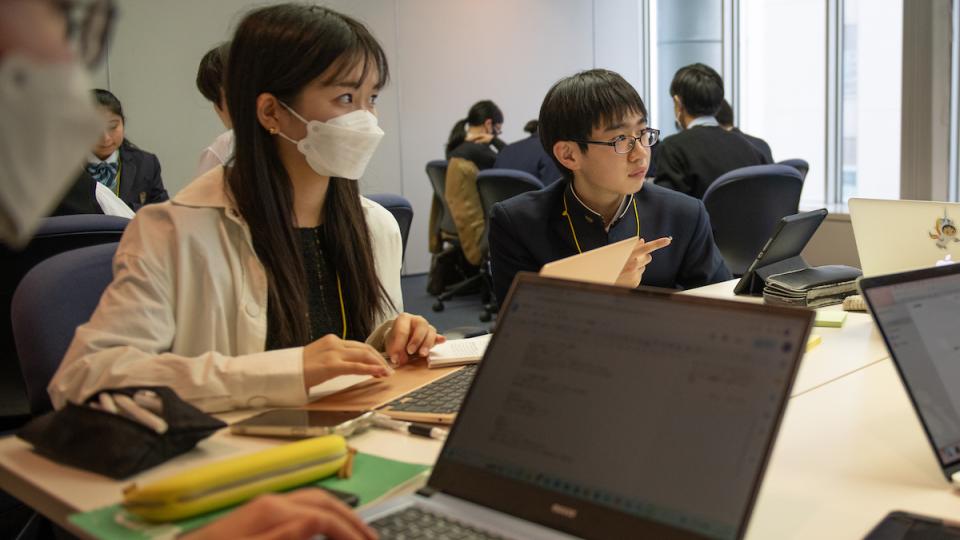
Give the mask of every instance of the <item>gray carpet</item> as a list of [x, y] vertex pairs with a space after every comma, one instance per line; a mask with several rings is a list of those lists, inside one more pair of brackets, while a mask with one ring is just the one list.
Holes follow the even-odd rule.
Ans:
[[426, 292], [427, 274], [417, 274], [402, 277], [401, 282], [404, 304], [404, 310], [409, 313], [423, 316], [441, 332], [451, 334], [450, 337], [461, 337], [456, 334], [471, 333], [490, 328], [493, 323], [483, 323], [478, 319], [483, 310], [479, 294], [459, 296], [444, 303], [445, 309], [440, 312], [433, 312], [432, 307], [435, 302], [435, 298]]

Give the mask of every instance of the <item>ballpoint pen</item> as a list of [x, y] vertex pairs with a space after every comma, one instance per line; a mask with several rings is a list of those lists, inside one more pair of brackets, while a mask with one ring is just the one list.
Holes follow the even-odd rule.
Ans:
[[372, 422], [374, 426], [387, 429], [404, 432], [414, 435], [441, 440], [445, 439], [448, 433], [448, 430], [424, 424], [415, 423], [393, 419], [385, 415], [376, 412], [372, 417]]

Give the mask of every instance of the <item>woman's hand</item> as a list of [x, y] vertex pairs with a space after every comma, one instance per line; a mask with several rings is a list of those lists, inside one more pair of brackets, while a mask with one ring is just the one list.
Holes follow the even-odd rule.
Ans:
[[214, 522], [181, 538], [185, 540], [213, 540], [225, 538], [244, 540], [299, 540], [321, 536], [335, 540], [372, 540], [378, 537], [376, 532], [371, 529], [348, 507], [324, 491], [314, 488], [304, 488], [289, 493], [263, 495], [254, 499]]
[[653, 241], [646, 242], [641, 239], [637, 244], [627, 261], [616, 282], [616, 285], [629, 288], [635, 288], [641, 283], [642, 275], [646, 267], [652, 260], [651, 253], [656, 250], [665, 247], [671, 243], [673, 237], [663, 237]]
[[313, 386], [338, 376], [351, 374], [383, 377], [391, 375], [393, 371], [386, 363], [381, 354], [372, 347], [364, 343], [341, 339], [335, 335], [329, 334], [303, 347], [303, 366], [305, 387], [307, 391]]
[[436, 330], [425, 318], [401, 312], [396, 318], [391, 329], [385, 335], [385, 350], [391, 361], [398, 365], [403, 365], [410, 361], [413, 356], [426, 357], [430, 350], [434, 345], [445, 342], [446, 338], [438, 334]]

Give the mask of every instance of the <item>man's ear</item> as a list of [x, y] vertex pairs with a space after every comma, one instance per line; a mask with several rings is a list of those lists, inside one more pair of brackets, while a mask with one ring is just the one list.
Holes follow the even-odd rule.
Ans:
[[272, 94], [268, 93], [263, 93], [257, 96], [256, 105], [257, 117], [259, 122], [264, 129], [272, 133], [277, 133], [281, 128], [281, 122], [279, 117], [281, 106], [278, 99]]
[[582, 166], [583, 154], [578, 144], [571, 141], [557, 141], [553, 147], [553, 153], [557, 160], [566, 168], [572, 171], [578, 171]]
[[683, 104], [681, 99], [679, 95], [674, 95], [672, 96], [675, 113], [676, 115], [684, 111]]
[[487, 133], [493, 134], [494, 132], [494, 123], [492, 119], [486, 119], [483, 124], [485, 129]]

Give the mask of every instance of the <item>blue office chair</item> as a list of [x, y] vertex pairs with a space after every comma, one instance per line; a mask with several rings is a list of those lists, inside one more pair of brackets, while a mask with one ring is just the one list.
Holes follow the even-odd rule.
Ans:
[[22, 280], [13, 297], [12, 308], [14, 337], [32, 416], [52, 410], [46, 388], [61, 362], [78, 326], [88, 321], [96, 307], [103, 292], [112, 280], [112, 259], [119, 243], [110, 243], [73, 250], [52, 257], [36, 265]]
[[809, 164], [806, 160], [795, 158], [781, 161], [777, 164], [784, 165], [793, 167], [799, 171], [804, 181], [809, 169]]
[[76, 248], [119, 241], [129, 220], [125, 218], [95, 214], [61, 216], [45, 218], [32, 239], [22, 250], [14, 250], [0, 245], [0, 297], [0, 398], [0, 432], [17, 428], [29, 419], [29, 408], [18, 361], [10, 316], [10, 307], [14, 292], [24, 276], [38, 263], [52, 256]]
[[797, 213], [803, 182], [800, 172], [792, 166], [773, 164], [744, 167], [728, 172], [720, 177], [708, 187], [703, 197], [703, 202], [710, 217], [714, 238], [728, 268], [734, 276], [742, 276], [753, 261], [782, 217]]
[[[509, 169], [490, 169], [479, 172], [477, 179], [477, 187], [479, 194], [482, 208], [488, 224], [490, 213], [494, 204], [511, 198], [525, 192], [538, 190], [544, 187], [540, 179], [533, 175], [524, 171]], [[488, 249], [488, 227], [485, 227], [483, 242], [484, 259], [481, 265], [481, 272], [490, 290], [493, 289], [492, 277]], [[484, 322], [489, 321], [498, 310], [498, 300], [491, 295], [490, 301], [485, 303], [484, 310], [479, 319]]]
[[414, 214], [411, 203], [405, 198], [399, 195], [384, 193], [374, 194], [366, 195], [367, 198], [376, 202], [392, 213], [398, 224], [401, 234], [404, 255]]

